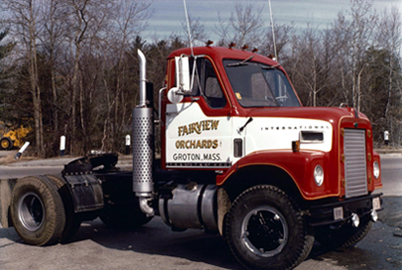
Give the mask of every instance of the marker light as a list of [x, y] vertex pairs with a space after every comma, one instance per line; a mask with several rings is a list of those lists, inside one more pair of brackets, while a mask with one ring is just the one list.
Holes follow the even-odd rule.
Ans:
[[208, 47], [213, 44], [213, 41], [209, 40], [206, 42], [205, 43], [207, 47]]
[[379, 177], [380, 173], [380, 167], [378, 162], [376, 161], [374, 161], [373, 164], [373, 174], [376, 179]]
[[295, 153], [300, 151], [300, 142], [299, 140], [297, 141], [292, 141], [292, 151]]
[[319, 165], [317, 165], [314, 170], [314, 174], [315, 184], [316, 182], [317, 186], [321, 186], [323, 183], [324, 179], [324, 175], [323, 168]]

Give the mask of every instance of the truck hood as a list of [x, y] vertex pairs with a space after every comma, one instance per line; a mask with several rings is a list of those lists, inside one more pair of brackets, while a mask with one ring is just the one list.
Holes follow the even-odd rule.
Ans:
[[353, 108], [322, 107], [287, 107], [285, 108], [252, 108], [248, 110], [247, 115], [249, 117], [258, 117], [291, 118], [312, 119], [321, 120], [329, 122], [333, 124], [338, 123], [339, 120], [346, 117], [357, 118], [364, 120], [368, 120], [364, 114], [358, 112]]

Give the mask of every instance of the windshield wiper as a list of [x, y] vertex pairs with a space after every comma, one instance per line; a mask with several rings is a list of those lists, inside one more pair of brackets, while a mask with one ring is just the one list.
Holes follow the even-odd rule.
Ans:
[[244, 63], [250, 60], [255, 56], [253, 55], [249, 56], [251, 57], [246, 58], [246, 59], [236, 63], [227, 64], [227, 67], [231, 67], [240, 66], [247, 65]]
[[262, 69], [267, 70], [272, 70], [277, 68], [282, 65], [278, 64], [277, 65], [271, 66], [267, 66], [261, 67]]

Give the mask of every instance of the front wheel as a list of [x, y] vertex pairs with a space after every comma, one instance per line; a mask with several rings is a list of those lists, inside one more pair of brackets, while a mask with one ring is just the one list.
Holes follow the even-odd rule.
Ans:
[[303, 218], [300, 213], [293, 205], [285, 193], [273, 186], [262, 185], [250, 188], [239, 195], [233, 203], [226, 219], [226, 236], [230, 247], [234, 255], [243, 265], [249, 269], [291, 269], [298, 265], [308, 256], [314, 243], [314, 237], [308, 233]]

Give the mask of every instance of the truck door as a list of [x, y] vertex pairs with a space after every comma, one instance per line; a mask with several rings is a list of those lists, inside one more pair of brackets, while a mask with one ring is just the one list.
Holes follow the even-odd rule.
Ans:
[[229, 115], [230, 105], [222, 83], [212, 63], [212, 61], [206, 58], [198, 58], [194, 67], [194, 60], [190, 61], [190, 72], [194, 75], [191, 95], [185, 96], [182, 102], [175, 104], [168, 104], [166, 108], [166, 131], [165, 135], [166, 155], [166, 168], [197, 168], [201, 167], [215, 169], [226, 168], [230, 167], [232, 160], [231, 150], [232, 126], [232, 121]]

